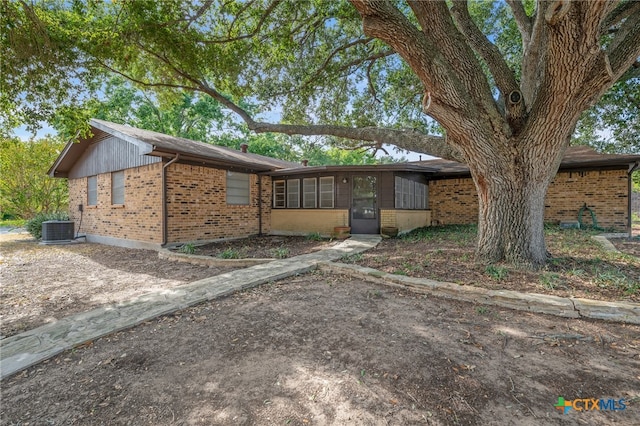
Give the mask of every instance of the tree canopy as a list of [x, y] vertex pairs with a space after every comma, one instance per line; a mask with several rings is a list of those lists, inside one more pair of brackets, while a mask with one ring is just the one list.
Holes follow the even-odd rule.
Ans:
[[64, 146], [64, 142], [55, 138], [48, 137], [39, 140], [23, 141], [16, 139], [0, 138], [0, 216], [5, 215], [26, 219], [30, 219], [38, 213], [52, 213], [66, 210], [68, 199], [67, 183], [65, 179], [52, 179], [46, 173]]
[[[91, 2], [52, 0], [33, 3], [3, 3], [3, 60], [1, 109], [8, 111], [4, 122], [26, 121], [32, 123], [54, 115], [66, 122], [78, 121], [78, 108], [98, 87], [102, 75], [115, 74], [154, 91], [159, 98], [177, 96], [184, 91], [206, 94], [244, 121], [250, 131], [303, 135], [327, 135], [381, 147], [383, 143], [447, 158], [461, 159], [469, 165], [480, 202], [478, 259], [491, 262], [503, 260], [537, 266], [544, 264], [548, 255], [543, 235], [544, 196], [582, 114], [581, 135], [593, 139], [603, 122], [615, 132], [625, 128], [605, 113], [609, 104], [621, 104], [616, 94], [602, 98], [612, 87], [621, 94], [637, 85], [640, 68], [640, 1], [506, 0], [502, 2], [437, 1], [311, 0], [300, 2], [277, 0], [183, 2], [179, 0], [156, 2], [127, 1]], [[604, 104], [587, 113], [601, 99]], [[276, 119], [267, 112], [278, 111]]]

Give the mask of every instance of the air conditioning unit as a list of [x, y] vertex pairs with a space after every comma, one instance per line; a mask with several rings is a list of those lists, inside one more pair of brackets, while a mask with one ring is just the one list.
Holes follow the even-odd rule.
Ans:
[[51, 220], [53, 221], [48, 221], [42, 222], [42, 244], [54, 244], [67, 243], [72, 241], [74, 237], [74, 221]]

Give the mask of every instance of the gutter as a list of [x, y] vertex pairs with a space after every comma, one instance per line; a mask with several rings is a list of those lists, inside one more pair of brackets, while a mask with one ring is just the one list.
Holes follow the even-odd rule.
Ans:
[[634, 171], [640, 170], [640, 160], [629, 166], [628, 177], [628, 233], [630, 239], [633, 235], [632, 220], [632, 176], [631, 176]]
[[180, 158], [180, 154], [176, 153], [174, 158], [169, 161], [163, 165], [162, 170], [161, 176], [162, 184], [162, 239], [161, 246], [166, 246], [168, 238], [167, 213], [167, 205], [166, 201], [167, 197], [166, 182], [166, 169]]

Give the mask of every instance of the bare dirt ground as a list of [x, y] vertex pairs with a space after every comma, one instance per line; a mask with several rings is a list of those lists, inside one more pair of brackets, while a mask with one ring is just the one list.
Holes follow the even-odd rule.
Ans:
[[226, 272], [232, 268], [210, 268], [185, 264], [176, 264], [158, 259], [156, 251], [129, 249], [93, 244], [55, 245], [40, 245], [27, 234], [5, 234], [0, 236], [0, 335], [6, 337], [73, 314], [89, 310], [98, 306], [127, 300], [148, 292], [172, 287]]
[[[138, 327], [93, 341], [2, 381], [1, 424], [124, 424], [143, 425], [278, 424], [287, 425], [330, 424], [339, 425], [471, 424], [494, 425], [567, 424], [640, 425], [640, 326], [567, 319], [439, 299], [339, 276], [313, 273], [263, 286], [150, 321]], [[8, 304], [21, 299], [31, 317], [9, 323], [8, 330], [39, 325], [39, 321], [67, 315], [110, 300], [114, 292], [125, 298], [151, 289], [199, 279], [220, 271], [179, 263], [158, 261], [155, 253], [88, 244], [72, 246], [41, 246], [29, 241], [0, 241], [0, 270], [2, 327], [9, 311], [18, 316], [24, 309]], [[554, 407], [560, 395], [567, 400], [582, 398], [624, 399], [624, 411], [570, 411], [564, 415]]]
[[253, 237], [249, 240], [245, 239], [240, 239], [218, 242], [195, 247], [195, 254], [215, 257], [240, 258], [286, 258], [302, 254], [305, 254], [327, 248], [340, 242], [335, 240], [330, 241], [325, 239], [315, 240], [302, 236], [262, 236], [260, 237]]
[[[597, 424], [636, 425], [640, 423], [640, 327], [592, 321], [570, 320], [438, 299], [338, 276], [315, 273], [250, 290], [149, 322], [138, 327], [103, 338], [34, 367], [3, 382], [2, 424], [73, 424], [200, 425], [220, 424], [301, 425], [318, 424], [351, 425], [462, 424], [466, 425]], [[574, 411], [564, 414], [553, 407], [560, 395], [567, 400], [582, 398], [624, 399], [625, 411]]]
[[640, 238], [613, 240], [621, 253], [605, 252], [599, 243], [590, 237], [597, 233], [577, 230], [562, 230], [553, 227], [547, 230], [547, 244], [553, 258], [543, 270], [535, 272], [514, 268], [508, 265], [483, 266], [475, 262], [474, 255], [476, 240], [476, 228], [467, 226], [426, 228], [422, 231], [399, 238], [384, 240], [375, 248], [361, 255], [355, 256], [348, 261], [390, 273], [439, 280], [492, 289], [506, 289], [532, 293], [550, 294], [565, 297], [576, 297], [603, 300], [640, 302]]

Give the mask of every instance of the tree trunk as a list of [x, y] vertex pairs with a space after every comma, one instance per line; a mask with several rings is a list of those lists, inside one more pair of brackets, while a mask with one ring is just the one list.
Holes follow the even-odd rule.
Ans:
[[557, 171], [564, 150], [560, 145], [553, 148], [547, 146], [544, 156], [535, 149], [524, 150], [526, 155], [490, 152], [488, 155], [480, 151], [475, 153], [476, 163], [470, 168], [477, 190], [479, 203], [477, 260], [483, 263], [492, 263], [503, 261], [523, 267], [537, 269], [546, 263], [548, 256], [544, 235], [544, 219], [545, 199], [547, 190]]
[[547, 253], [544, 235], [544, 201], [548, 185], [543, 182], [535, 182], [520, 184], [507, 180], [502, 180], [486, 182], [480, 191], [479, 203], [478, 240], [476, 251], [476, 258], [483, 263], [494, 263], [503, 260], [510, 263], [529, 268], [537, 269], [544, 265], [547, 259]]

